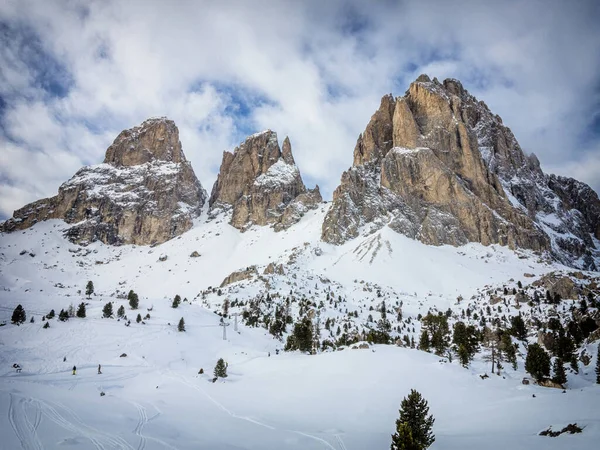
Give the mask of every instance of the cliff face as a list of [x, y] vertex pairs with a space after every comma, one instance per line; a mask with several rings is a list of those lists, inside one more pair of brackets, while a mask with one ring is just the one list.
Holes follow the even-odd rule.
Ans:
[[232, 209], [231, 225], [242, 230], [253, 224], [260, 225], [273, 225], [276, 230], [285, 229], [298, 221], [307, 210], [314, 208], [322, 201], [318, 186], [312, 190], [306, 189], [293, 158], [289, 138], [285, 139], [281, 150], [275, 132], [268, 130], [248, 137], [233, 153], [225, 151], [217, 180], [214, 184], [209, 202], [211, 210]]
[[144, 245], [164, 242], [186, 231], [191, 227], [193, 218], [198, 216], [206, 200], [206, 194], [184, 154], [179, 139], [178, 129], [172, 121], [163, 118], [147, 120], [139, 126], [122, 132], [107, 150], [103, 164], [81, 168], [69, 181], [61, 185], [57, 196], [37, 201], [14, 212], [13, 217], [0, 226], [6, 232], [29, 227], [38, 222], [49, 219], [62, 219], [72, 225], [65, 234], [72, 242], [83, 243], [99, 240], [108, 244], [135, 244]]
[[460, 245], [470, 242], [479, 242], [485, 245], [497, 244], [540, 251], [550, 251], [560, 261], [584, 268], [594, 268], [598, 252], [597, 246], [600, 203], [592, 188], [573, 180], [544, 175], [534, 155], [525, 155], [510, 130], [481, 102], [468, 93], [457, 80], [446, 80], [442, 83], [422, 75], [409, 88], [403, 97], [384, 96], [380, 106], [359, 138], [355, 147], [353, 167], [342, 175], [341, 184], [334, 192], [333, 203], [323, 223], [322, 238], [327, 242], [338, 244], [387, 224], [394, 230], [433, 245]]

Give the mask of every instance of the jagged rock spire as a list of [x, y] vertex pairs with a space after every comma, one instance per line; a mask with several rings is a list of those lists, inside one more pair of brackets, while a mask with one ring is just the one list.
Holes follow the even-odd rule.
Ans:
[[232, 152], [225, 151], [217, 180], [213, 187], [209, 203], [212, 210], [232, 209], [231, 225], [242, 230], [253, 224], [260, 225], [273, 224], [276, 230], [286, 228], [297, 221], [306, 210], [315, 207], [322, 200], [318, 189], [307, 191], [293, 157], [289, 138], [285, 138], [282, 151], [279, 146], [276, 132], [267, 130], [250, 136]]

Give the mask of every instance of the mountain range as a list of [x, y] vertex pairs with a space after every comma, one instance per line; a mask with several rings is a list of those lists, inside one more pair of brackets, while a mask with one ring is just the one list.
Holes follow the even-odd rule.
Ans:
[[[402, 97], [385, 96], [355, 146], [353, 166], [342, 175], [322, 225], [321, 240], [337, 245], [386, 227], [429, 245], [498, 244], [513, 249], [527, 249], [577, 269], [597, 270], [600, 260], [600, 199], [590, 187], [574, 179], [544, 173], [535, 154], [525, 155], [509, 128], [486, 105], [467, 92], [458, 80], [448, 79], [442, 83], [421, 74]], [[307, 190], [294, 159], [290, 139], [286, 137], [281, 148], [276, 133], [269, 130], [250, 136], [231, 152], [225, 151], [218, 176], [209, 198], [184, 155], [176, 124], [165, 118], [157, 118], [121, 133], [107, 150], [103, 164], [83, 168], [60, 187], [57, 196], [25, 205], [0, 227], [5, 232], [27, 228], [43, 220], [58, 218], [72, 225], [65, 233], [72, 242], [83, 244], [98, 240], [111, 245], [128, 244], [152, 245], [162, 243], [189, 230], [208, 199], [210, 218], [220, 213], [228, 214], [230, 224], [241, 231], [253, 226], [272, 226], [277, 232], [290, 227], [322, 202], [318, 186]]]
[[[389, 448], [400, 401], [414, 387], [428, 399], [435, 418], [436, 448], [592, 449], [600, 436], [599, 395], [594, 366], [599, 366], [600, 316], [600, 199], [590, 187], [574, 179], [544, 173], [535, 155], [526, 155], [503, 121], [453, 79], [440, 81], [421, 74], [401, 97], [385, 95], [354, 147], [353, 166], [343, 173], [331, 201], [324, 201], [318, 188], [305, 186], [288, 137], [281, 142], [271, 129], [254, 134], [224, 154], [217, 179], [208, 195], [185, 156], [176, 123], [166, 118], [152, 118], [118, 135], [100, 164], [84, 167], [60, 187], [56, 196], [27, 204], [0, 226], [0, 406], [6, 406], [0, 425], [7, 448], [86, 448], [351, 449]], [[567, 365], [564, 382], [548, 372], [534, 378], [526, 358], [537, 343], [553, 362]], [[555, 438], [539, 435], [544, 430], [562, 430], [574, 423], [584, 432]], [[216, 378], [211, 371], [222, 357], [229, 377]], [[466, 358], [459, 339], [470, 332], [470, 349]], [[8, 324], [19, 304], [27, 319]], [[23, 367], [19, 374], [9, 367], [16, 362]]]

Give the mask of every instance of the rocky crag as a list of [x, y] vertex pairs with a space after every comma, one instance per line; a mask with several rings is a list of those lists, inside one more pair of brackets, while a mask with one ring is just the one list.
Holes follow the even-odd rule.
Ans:
[[51, 219], [62, 219], [71, 225], [65, 234], [72, 242], [83, 244], [98, 240], [111, 245], [128, 244], [146, 245], [164, 242], [187, 231], [192, 225], [192, 220], [199, 215], [206, 200], [207, 194], [196, 177], [189, 161], [185, 158], [179, 138], [179, 132], [174, 122], [163, 118], [147, 120], [137, 127], [121, 132], [106, 152], [103, 164], [83, 167], [71, 179], [60, 186], [58, 195], [32, 203], [14, 212], [14, 216], [0, 226], [1, 231], [7, 232], [27, 228], [40, 221]]
[[249, 137], [232, 152], [224, 152], [219, 174], [211, 193], [209, 204], [213, 213], [223, 210], [231, 210], [231, 226], [243, 230], [252, 225], [271, 225], [278, 231], [286, 228], [299, 221], [305, 212], [316, 207], [322, 200], [318, 186], [311, 190], [306, 189], [294, 160], [289, 139], [286, 137], [280, 150], [276, 132], [267, 130]]
[[491, 113], [486, 105], [469, 94], [457, 80], [448, 79], [443, 82], [421, 75], [402, 97], [384, 96], [380, 106], [359, 138], [355, 147], [353, 167], [343, 173], [340, 184], [333, 194], [333, 203], [323, 223], [322, 240], [335, 244], [341, 244], [363, 233], [369, 233], [386, 225], [398, 232], [431, 245], [449, 244], [456, 246], [471, 242], [479, 242], [485, 245], [496, 244], [550, 253], [561, 262], [580, 268], [595, 270], [600, 262], [600, 202], [597, 195], [589, 186], [572, 179], [544, 174], [535, 155], [526, 156], [508, 127], [504, 126], [500, 117]]

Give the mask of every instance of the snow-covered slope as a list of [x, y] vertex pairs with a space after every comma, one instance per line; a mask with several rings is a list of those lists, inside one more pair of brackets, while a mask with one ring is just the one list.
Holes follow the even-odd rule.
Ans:
[[[277, 233], [270, 227], [252, 227], [242, 234], [230, 225], [226, 213], [209, 219], [205, 212], [184, 235], [157, 246], [109, 246], [96, 242], [82, 248], [63, 238], [64, 221], [49, 220], [22, 231], [0, 235], [0, 323], [9, 321], [15, 305], [22, 304], [28, 316], [25, 324], [0, 326], [0, 411], [1, 448], [146, 449], [361, 449], [388, 448], [401, 400], [415, 387], [428, 400], [435, 419], [436, 448], [592, 449], [600, 435], [599, 388], [594, 382], [593, 364], [583, 367], [579, 374], [569, 373], [568, 392], [523, 384], [523, 359], [519, 359], [518, 368], [484, 380], [478, 376], [490, 369], [479, 354], [469, 369], [435, 355], [409, 348], [374, 345], [368, 349], [321, 352], [314, 356], [282, 351], [283, 344], [261, 327], [247, 327], [240, 316], [237, 333], [232, 318], [223, 341], [219, 314], [226, 299], [233, 303], [230, 312], [244, 311], [240, 304], [270, 295], [274, 305], [284, 305], [284, 296], [292, 296], [291, 313], [296, 319], [304, 301], [313, 301], [321, 324], [321, 340], [333, 339], [336, 330], [326, 330], [323, 323], [329, 318], [349, 331], [369, 328], [369, 315], [377, 316], [382, 300], [395, 311], [401, 306], [402, 321], [390, 313], [394, 337], [408, 334], [417, 339], [420, 329], [419, 314], [451, 308], [457, 313], [468, 304], [475, 311], [487, 304], [486, 291], [540, 278], [546, 272], [567, 269], [544, 261], [529, 252], [513, 252], [503, 247], [478, 245], [430, 247], [385, 228], [337, 247], [320, 241], [321, 224], [328, 205], [322, 204], [289, 229]], [[60, 322], [52, 318], [49, 329], [43, 329], [42, 315], [87, 301], [87, 318]], [[575, 422], [584, 427], [584, 433], [553, 438], [538, 436], [539, 430]], [[100, 318], [107, 301], [125, 306], [131, 325], [122, 320]], [[218, 357], [227, 360], [229, 377], [214, 384], [209, 382]], [[504, 314], [528, 316], [533, 309], [526, 305], [515, 307], [511, 296]], [[140, 297], [140, 311], [130, 310], [125, 296], [132, 288]], [[249, 278], [228, 284], [223, 281], [235, 271], [247, 271]], [[94, 282], [95, 293], [88, 301], [83, 293], [88, 279]], [[170, 306], [176, 293], [186, 300], [176, 310]], [[179, 318], [185, 318], [186, 333], [176, 331]], [[587, 344], [587, 352], [595, 356], [597, 344]], [[17, 374], [10, 366], [18, 362], [24, 370]], [[137, 313], [150, 318], [136, 324]], [[74, 364], [78, 375], [70, 374]]]

